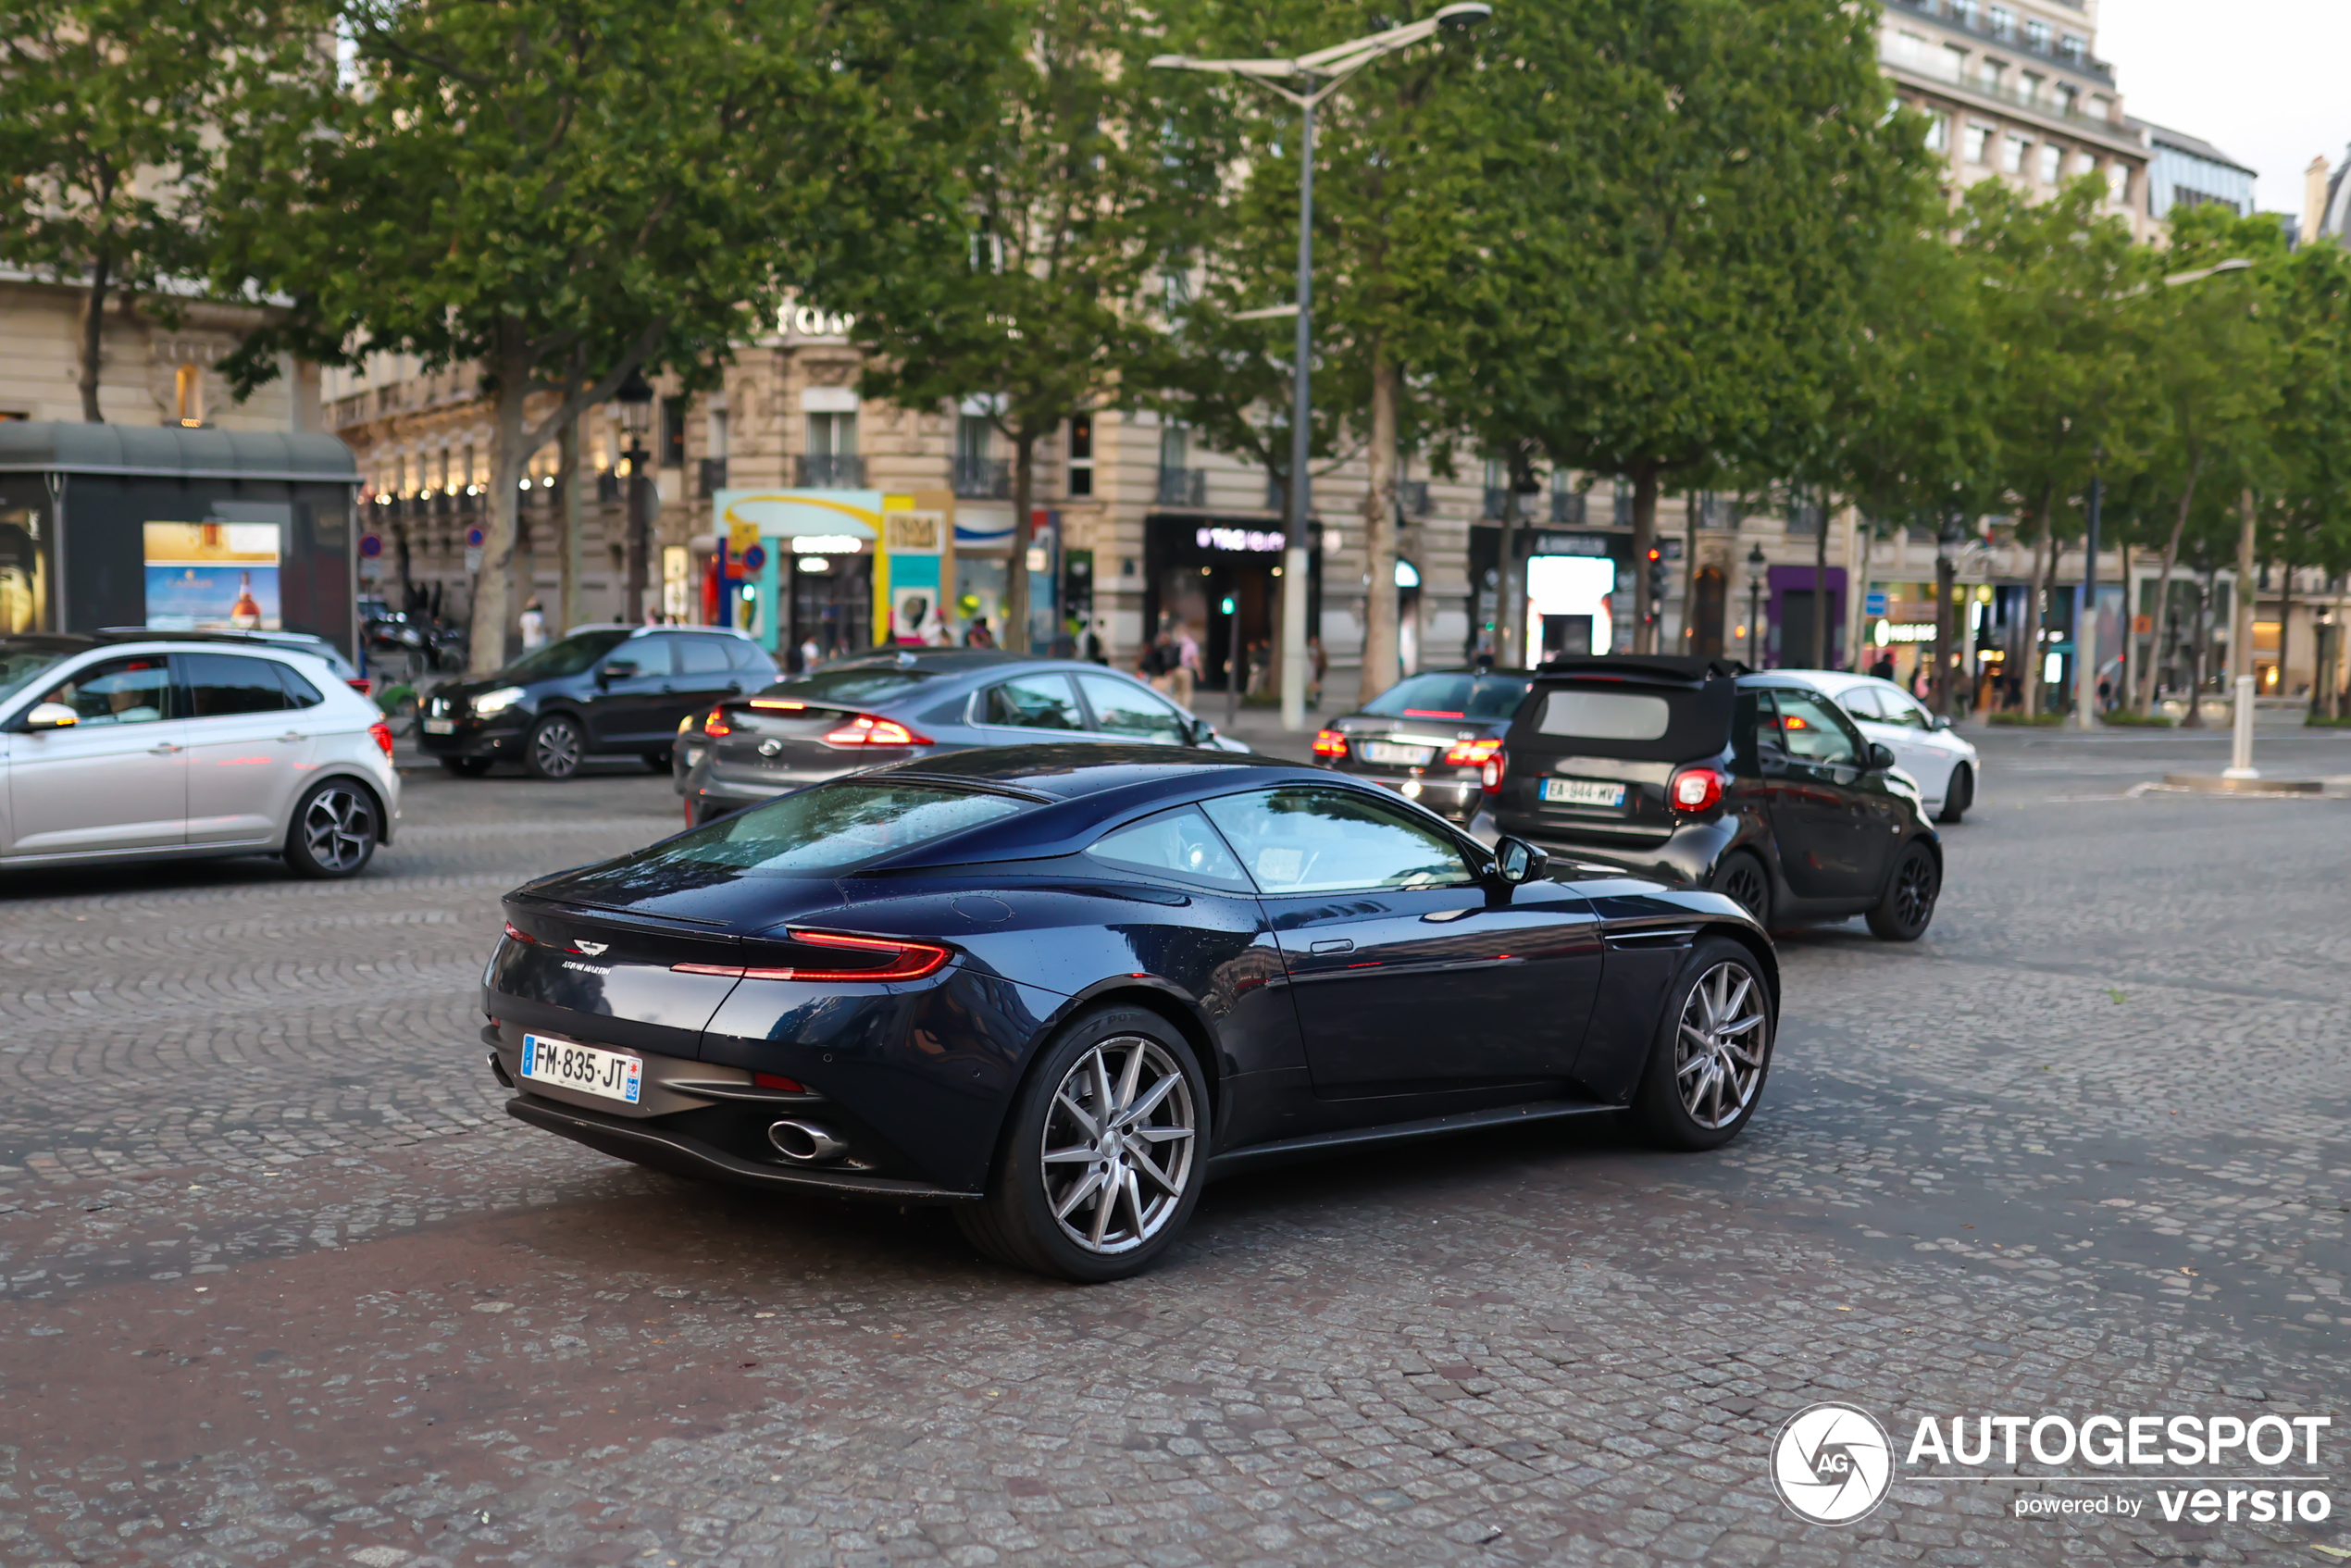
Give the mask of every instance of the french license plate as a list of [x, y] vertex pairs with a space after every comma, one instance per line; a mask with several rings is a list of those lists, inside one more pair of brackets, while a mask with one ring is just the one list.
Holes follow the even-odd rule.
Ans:
[[642, 1061], [639, 1058], [571, 1042], [525, 1034], [521, 1054], [522, 1077], [633, 1104], [641, 1101]]
[[1576, 778], [1546, 778], [1541, 784], [1541, 798], [1545, 803], [1616, 809], [1622, 809], [1625, 797], [1624, 784]]
[[456, 722], [451, 718], [428, 718], [423, 721], [423, 731], [428, 734], [445, 735], [454, 733]]
[[1418, 766], [1427, 765], [1435, 754], [1435, 748], [1375, 740], [1363, 742], [1362, 749], [1365, 761], [1375, 764], [1396, 765]]

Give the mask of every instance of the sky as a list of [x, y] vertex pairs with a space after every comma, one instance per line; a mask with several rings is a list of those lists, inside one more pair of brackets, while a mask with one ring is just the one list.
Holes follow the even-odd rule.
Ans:
[[2340, 164], [2351, 141], [2351, 96], [2341, 89], [2351, 59], [2351, 5], [2343, 0], [2099, 0], [2096, 53], [2114, 65], [2127, 113], [2208, 140], [2237, 161], [2258, 169], [2257, 202], [2261, 210], [2301, 213], [2304, 169], [2314, 155]]

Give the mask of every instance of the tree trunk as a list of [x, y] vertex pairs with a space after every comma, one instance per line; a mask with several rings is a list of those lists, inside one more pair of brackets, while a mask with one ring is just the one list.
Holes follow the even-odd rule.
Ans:
[[2193, 658], [2188, 711], [2183, 721], [2183, 728], [2200, 728], [2204, 727], [2201, 706], [2202, 688], [2205, 680], [2209, 642], [2210, 608], [2213, 592], [2212, 574], [2208, 571], [2200, 582], [2192, 640]]
[[582, 464], [582, 434], [580, 421], [576, 418], [564, 424], [559, 438], [559, 479], [557, 487], [562, 507], [556, 525], [559, 586], [553, 634], [560, 636], [583, 621], [579, 599], [578, 556], [583, 526], [584, 496], [581, 490]]
[[1634, 482], [1632, 562], [1634, 579], [1634, 628], [1633, 650], [1636, 654], [1656, 653], [1656, 626], [1649, 616], [1648, 575], [1648, 552], [1656, 543], [1656, 510], [1660, 489], [1660, 474], [1656, 464], [1638, 465], [1631, 474]]
[[1931, 698], [1935, 714], [1951, 717], [1954, 706], [1953, 643], [1960, 624], [1953, 600], [1956, 588], [1956, 568], [1947, 545], [1939, 545], [1936, 556], [1936, 617]]
[[[511, 347], [495, 364], [498, 379], [492, 444], [491, 481], [482, 514], [482, 566], [475, 585], [470, 621], [469, 674], [478, 677], [492, 674], [505, 663], [505, 637], [511, 616], [506, 582], [516, 541], [519, 478], [528, 454], [522, 451], [524, 420], [532, 367], [517, 347]], [[502, 332], [511, 345], [520, 333], [510, 326]]]
[[2158, 578], [2149, 657], [2146, 669], [2141, 673], [2141, 686], [2137, 707], [2142, 716], [2152, 713], [2156, 676], [2160, 666], [2161, 636], [2169, 616], [2169, 588], [2175, 568], [2178, 548], [2191, 508], [2201, 465], [2201, 453], [2192, 453], [2189, 469], [2174, 521], [2164, 548]]
[[2042, 675], [2050, 584], [2053, 579], [2056, 544], [2053, 525], [2045, 507], [2041, 513], [2047, 548], [2045, 552], [2038, 541], [2034, 547], [2033, 568], [2027, 621], [2027, 644], [2021, 672], [2023, 712], [2028, 721], [2041, 712]]
[[1700, 653], [1697, 614], [1697, 602], [1698, 573], [1698, 544], [1700, 522], [1701, 497], [1690, 492], [1686, 497], [1684, 581], [1681, 623], [1681, 653], [1695, 656]]
[[1825, 489], [1817, 494], [1815, 567], [1813, 582], [1814, 608], [1810, 668], [1827, 669], [1830, 656], [1830, 598], [1827, 570], [1828, 508]]
[[1359, 701], [1366, 701], [1394, 685], [1399, 678], [1399, 598], [1395, 581], [1398, 433], [1400, 374], [1383, 348], [1375, 351], [1371, 390], [1368, 486], [1362, 510], [1364, 525], [1366, 582]]
[[103, 360], [103, 329], [105, 305], [111, 280], [111, 255], [103, 246], [93, 259], [82, 317], [79, 386], [85, 422], [104, 423], [99, 396]]
[[1014, 508], [1015, 513], [1006, 581], [1006, 596], [999, 645], [1008, 650], [1024, 653], [1030, 652], [1030, 583], [1027, 569], [1027, 557], [1030, 541], [1035, 446], [1038, 438], [1025, 430], [1014, 437]]
[[2277, 659], [2278, 679], [2277, 693], [2282, 697], [2290, 695], [2289, 662], [2291, 615], [2294, 594], [2293, 574], [2295, 567], [2289, 559], [2279, 562], [2281, 576], [2281, 599]]
[[2122, 648], [2117, 678], [2112, 689], [2112, 694], [2117, 703], [2127, 703], [2133, 689], [2136, 671], [2135, 657], [2136, 634], [2134, 630], [2133, 583], [2131, 569], [2131, 545], [2125, 541], [2118, 546], [2120, 578], [2122, 592], [2122, 604], [2121, 618]]

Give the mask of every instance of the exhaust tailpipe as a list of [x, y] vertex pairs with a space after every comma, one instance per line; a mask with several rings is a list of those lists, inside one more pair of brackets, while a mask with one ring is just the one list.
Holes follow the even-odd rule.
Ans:
[[769, 1142], [782, 1157], [796, 1164], [819, 1164], [834, 1162], [847, 1153], [850, 1145], [830, 1129], [820, 1125], [798, 1120], [778, 1120], [766, 1130]]

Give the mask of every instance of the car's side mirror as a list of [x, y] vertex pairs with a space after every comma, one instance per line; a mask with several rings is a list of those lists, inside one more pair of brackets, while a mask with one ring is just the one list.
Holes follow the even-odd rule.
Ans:
[[1931, 728], [1935, 731], [1945, 731], [1952, 728], [1952, 721], [1947, 715], [1936, 715], [1932, 716]]
[[597, 678], [600, 684], [608, 684], [614, 681], [637, 678], [641, 672], [640, 665], [633, 660], [620, 659], [609, 659], [599, 668]]
[[1892, 750], [1883, 742], [1871, 742], [1869, 750], [1869, 765], [1872, 769], [1881, 771], [1894, 767], [1897, 760]]
[[1216, 732], [1212, 725], [1203, 719], [1194, 717], [1187, 720], [1189, 743], [1196, 747], [1206, 747], [1214, 744]]
[[1516, 886], [1540, 878], [1548, 868], [1549, 857], [1545, 852], [1515, 837], [1504, 836], [1497, 840], [1495, 847], [1495, 872], [1500, 881], [1509, 886]]
[[75, 709], [67, 704], [54, 702], [44, 702], [34, 705], [25, 716], [23, 727], [27, 731], [43, 732], [71, 728], [77, 725], [79, 716]]

